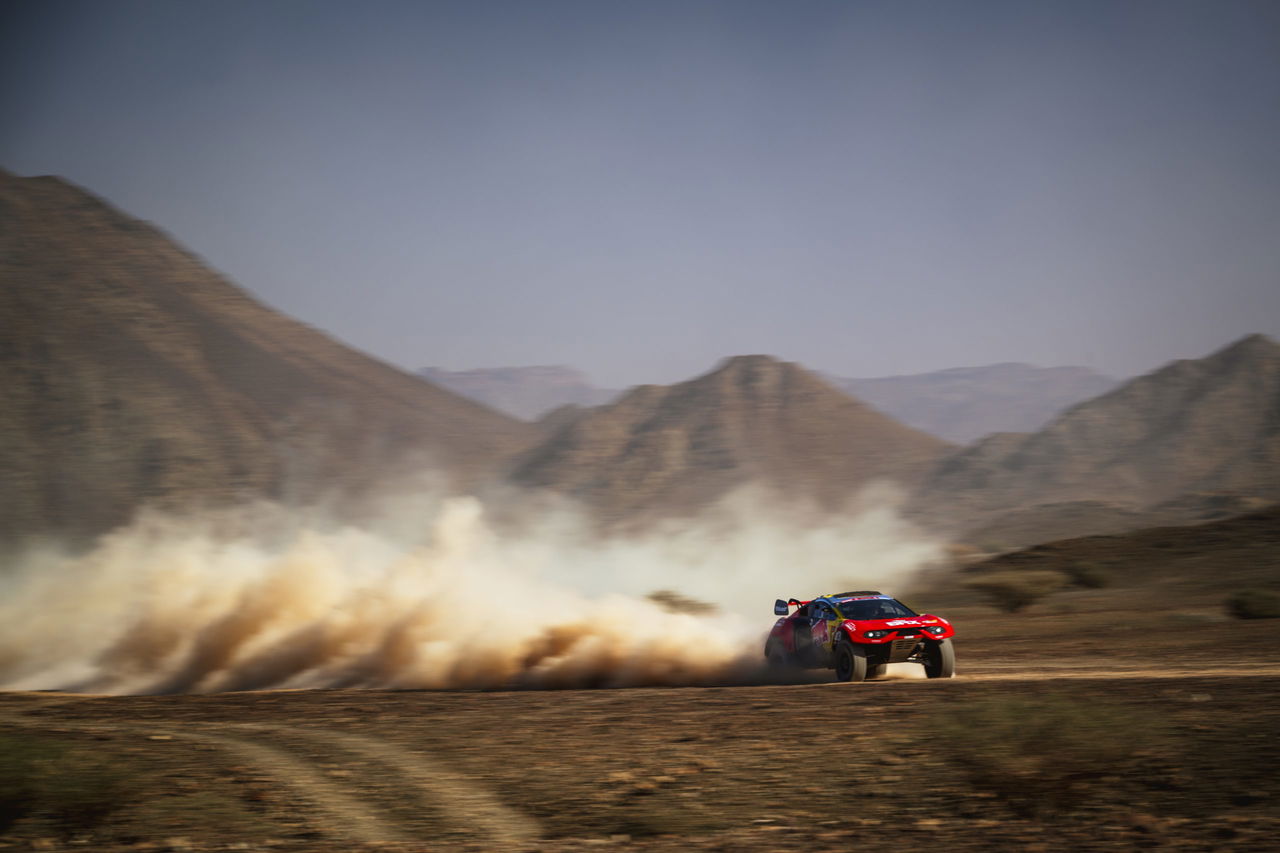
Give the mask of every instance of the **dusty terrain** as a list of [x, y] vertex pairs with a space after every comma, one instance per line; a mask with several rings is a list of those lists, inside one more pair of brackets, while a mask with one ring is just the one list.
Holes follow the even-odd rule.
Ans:
[[459, 692], [339, 690], [138, 697], [97, 697], [32, 693], [0, 693], [0, 734], [7, 742], [48, 743], [67, 756], [127, 771], [109, 780], [121, 808], [78, 833], [35, 818], [19, 820], [0, 839], [10, 849], [566, 850], [610, 845], [624, 849], [807, 850], [864, 846], [941, 844], [960, 849], [1274, 849], [1280, 825], [1280, 743], [1280, 643], [1268, 621], [1194, 624], [1185, 653], [1048, 656], [1027, 632], [1049, 637], [1075, 626], [1049, 612], [1011, 616], [1014, 632], [979, 616], [958, 644], [963, 673], [949, 682], [902, 678], [849, 685], [824, 683], [673, 689]]
[[[936, 846], [965, 850], [1263, 850], [1280, 848], [1280, 633], [1275, 619], [1232, 619], [1222, 602], [1233, 589], [1275, 587], [1280, 509], [1210, 524], [1051, 543], [926, 581], [908, 603], [950, 617], [957, 627], [958, 678], [931, 682], [909, 665], [886, 680], [833, 685], [822, 672], [789, 684], [604, 690], [486, 691], [315, 690], [119, 697], [0, 692], [0, 850], [590, 850], [804, 850]], [[1103, 587], [1067, 588], [1011, 615], [997, 612], [962, 582], [990, 571], [1067, 570], [1084, 562], [1102, 573]]]

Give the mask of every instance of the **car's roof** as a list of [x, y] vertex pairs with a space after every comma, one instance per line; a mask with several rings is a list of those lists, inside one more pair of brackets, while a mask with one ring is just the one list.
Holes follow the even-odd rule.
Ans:
[[838, 604], [851, 601], [864, 600], [893, 600], [892, 596], [886, 595], [878, 591], [856, 591], [852, 592], [837, 593], [820, 596], [814, 600], [819, 600], [826, 601], [833, 604]]
[[874, 590], [861, 590], [857, 591], [852, 591], [822, 595], [820, 598], [831, 599], [836, 599], [856, 597], [886, 597], [882, 592]]

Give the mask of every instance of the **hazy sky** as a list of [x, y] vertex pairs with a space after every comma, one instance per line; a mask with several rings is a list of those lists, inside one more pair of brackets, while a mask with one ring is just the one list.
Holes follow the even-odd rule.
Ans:
[[1209, 352], [1250, 331], [1280, 335], [1280, 1], [912, 2], [653, 2], [375, 2], [0, 1], [0, 165], [19, 174], [59, 174], [156, 223], [271, 305], [406, 368], [571, 363], [607, 386], [688, 378], [725, 355], [764, 351], [841, 375], [870, 376], [1010, 360], [1089, 365], [1120, 376]]

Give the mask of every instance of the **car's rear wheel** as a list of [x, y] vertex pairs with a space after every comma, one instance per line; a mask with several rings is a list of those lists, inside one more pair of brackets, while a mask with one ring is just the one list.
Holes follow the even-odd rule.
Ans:
[[835, 653], [835, 668], [836, 680], [844, 682], [859, 682], [865, 680], [867, 672], [868, 664], [865, 652], [862, 648], [846, 640], [841, 640], [837, 645]]
[[952, 678], [955, 674], [955, 658], [954, 649], [950, 638], [937, 641], [930, 641], [927, 645], [925, 652], [925, 673], [928, 678]]
[[789, 661], [785, 649], [781, 643], [775, 640], [771, 640], [766, 646], [765, 655], [769, 667], [776, 670], [785, 668]]

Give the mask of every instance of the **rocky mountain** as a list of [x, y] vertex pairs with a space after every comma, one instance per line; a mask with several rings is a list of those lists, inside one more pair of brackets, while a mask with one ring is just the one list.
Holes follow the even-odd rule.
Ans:
[[1062, 367], [1042, 368], [1020, 363], [1004, 363], [985, 366], [957, 368], [920, 374], [871, 378], [842, 378], [826, 376], [827, 381], [907, 425], [955, 443], [967, 444], [991, 433], [1035, 431], [1070, 406], [1113, 389], [1118, 381], [1084, 367]]
[[[908, 425], [953, 443], [968, 443], [993, 432], [1034, 431], [1071, 405], [1113, 389], [1118, 382], [1084, 367], [1042, 368], [1024, 364], [1010, 363], [977, 367], [957, 368], [922, 374], [871, 378], [844, 378], [818, 374], [830, 384]], [[534, 421], [565, 405], [599, 406], [619, 398], [621, 391], [596, 387], [582, 372], [565, 366], [494, 367], [454, 371], [429, 366], [416, 372], [435, 384], [518, 418]]]
[[916, 504], [923, 515], [972, 527], [980, 519], [1040, 504], [1082, 501], [1103, 501], [1146, 508], [1197, 492], [1220, 492], [1280, 500], [1280, 343], [1254, 334], [1202, 359], [1178, 361], [1101, 396], [1072, 407], [1039, 432], [995, 434], [946, 458], [922, 486]]
[[337, 490], [369, 488], [410, 461], [437, 470], [454, 483], [473, 482], [495, 462], [532, 442], [537, 430], [345, 347], [327, 336], [263, 306], [150, 225], [126, 216], [84, 191], [55, 177], [20, 178], [0, 172], [0, 384], [6, 391], [0, 412], [0, 464], [6, 479], [0, 494], [0, 540], [39, 532], [69, 537], [94, 535], [126, 520], [139, 504], [220, 501], [253, 494], [304, 502]]
[[565, 414], [549, 439], [526, 455], [516, 467], [515, 480], [527, 486], [546, 487], [575, 496], [613, 520], [627, 514], [670, 513], [708, 504], [734, 487], [747, 482], [763, 483], [785, 494], [807, 496], [835, 506], [868, 482], [884, 478], [912, 486], [951, 446], [903, 425], [837, 390], [800, 366], [759, 355], [729, 358], [710, 373], [673, 386], [637, 386], [612, 405]]
[[533, 421], [560, 407], [568, 405], [595, 406], [610, 402], [619, 395], [620, 391], [598, 388], [581, 372], [565, 366], [491, 367], [454, 372], [434, 367], [421, 368], [417, 373], [427, 380], [468, 398], [520, 419]]

